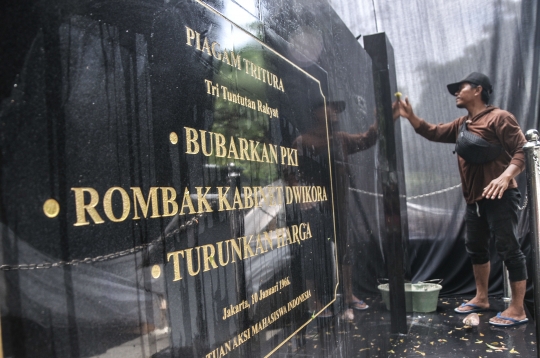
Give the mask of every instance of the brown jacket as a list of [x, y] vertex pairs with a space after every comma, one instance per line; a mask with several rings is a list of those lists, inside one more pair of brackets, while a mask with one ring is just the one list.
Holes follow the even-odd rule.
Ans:
[[[488, 106], [485, 110], [470, 119], [469, 115], [458, 118], [450, 123], [435, 125], [422, 121], [415, 132], [432, 141], [447, 143], [455, 143], [463, 121], [471, 119], [467, 127], [469, 131], [483, 138], [490, 143], [499, 143], [506, 149], [495, 160], [485, 164], [472, 164], [468, 163], [458, 155], [458, 163], [462, 184], [463, 194], [468, 204], [481, 200], [483, 189], [494, 179], [501, 175], [510, 164], [515, 164], [522, 172], [525, 167], [525, 156], [522, 148], [526, 140], [514, 116], [510, 113], [493, 106]], [[513, 178], [508, 188], [517, 188], [516, 182]]]

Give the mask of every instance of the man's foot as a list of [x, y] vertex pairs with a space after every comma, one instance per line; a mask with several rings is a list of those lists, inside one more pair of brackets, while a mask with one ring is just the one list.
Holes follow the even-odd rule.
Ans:
[[488, 299], [482, 300], [483, 299], [478, 299], [475, 297], [469, 301], [464, 303], [460, 306], [456, 308], [455, 307], [455, 312], [460, 313], [470, 313], [482, 311], [489, 309], [490, 305]]
[[365, 302], [354, 295], [350, 295], [352, 296], [345, 300], [346, 306], [346, 307], [351, 308], [355, 310], [359, 310], [360, 311], [365, 310], [369, 307]]
[[354, 314], [352, 309], [350, 308], [344, 311], [341, 317], [344, 320], [349, 321], [353, 321], [354, 319]]
[[358, 301], [353, 301], [348, 304], [349, 307], [356, 310], [365, 310], [370, 307], [362, 300], [356, 300]]
[[528, 322], [524, 309], [520, 308], [522, 309], [510, 307], [503, 312], [499, 312], [496, 317], [492, 317], [489, 321], [490, 324], [498, 326], [512, 326], [517, 325]]

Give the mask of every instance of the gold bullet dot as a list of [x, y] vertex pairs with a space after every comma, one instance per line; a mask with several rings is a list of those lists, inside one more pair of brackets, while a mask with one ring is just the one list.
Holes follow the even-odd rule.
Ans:
[[155, 265], [152, 267], [151, 274], [154, 279], [155, 279], [159, 278], [161, 275], [161, 269], [159, 265]]
[[54, 218], [58, 215], [60, 211], [60, 207], [58, 202], [54, 199], [48, 199], [43, 205], [43, 210], [45, 215], [50, 218]]
[[171, 132], [169, 138], [171, 143], [173, 144], [177, 144], [178, 142], [178, 136], [175, 132]]

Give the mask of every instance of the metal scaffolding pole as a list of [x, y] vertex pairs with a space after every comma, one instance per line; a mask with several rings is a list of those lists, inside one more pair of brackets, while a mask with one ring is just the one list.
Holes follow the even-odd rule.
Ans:
[[537, 344], [537, 357], [540, 357], [540, 266], [540, 174], [540, 146], [538, 130], [532, 129], [526, 132], [527, 143], [523, 147], [526, 156], [527, 174], [528, 196], [530, 211], [530, 222], [533, 235], [534, 261], [534, 270], [533, 275], [535, 307], [536, 340]]

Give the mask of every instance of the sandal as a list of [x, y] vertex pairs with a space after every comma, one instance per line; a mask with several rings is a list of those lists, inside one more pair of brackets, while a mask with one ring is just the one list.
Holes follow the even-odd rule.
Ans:
[[367, 309], [370, 307], [362, 300], [356, 300], [349, 303], [349, 307], [355, 310], [356, 310], [362, 311]]

